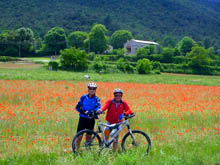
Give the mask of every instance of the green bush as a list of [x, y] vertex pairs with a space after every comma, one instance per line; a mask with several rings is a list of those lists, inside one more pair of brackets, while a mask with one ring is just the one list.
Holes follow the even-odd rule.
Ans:
[[147, 55], [149, 56], [145, 57], [151, 61], [156, 61], [161, 62], [162, 56], [161, 54], [154, 54], [152, 55]]
[[152, 62], [152, 68], [153, 70], [157, 70], [162, 71], [163, 69], [161, 63], [157, 61], [153, 61], [155, 62]]
[[1, 62], [14, 61], [19, 61], [19, 59], [14, 57], [6, 56], [0, 56], [0, 60]]
[[58, 70], [58, 66], [59, 66], [58, 62], [54, 61], [50, 61], [48, 64], [48, 68], [50, 69], [51, 67], [51, 70]]
[[175, 56], [173, 59], [173, 61], [175, 64], [188, 63], [189, 59], [187, 57], [183, 56]]
[[107, 67], [106, 68], [105, 58], [103, 58], [100, 56], [96, 56], [94, 59], [94, 64], [93, 62], [92, 66], [95, 71], [99, 73], [100, 72], [105, 72]]
[[214, 66], [204, 65], [202, 66], [198, 67], [200, 68], [194, 68], [193, 66], [193, 73], [195, 74], [210, 75], [220, 75], [220, 67]]
[[138, 73], [141, 74], [149, 74], [152, 69], [152, 66], [150, 60], [149, 60], [145, 58], [143, 59], [141, 59], [137, 61], [137, 67], [136, 65]]
[[126, 62], [123, 58], [119, 58], [121, 59], [117, 60], [116, 65], [119, 70], [126, 73], [134, 73], [134, 67], [132, 65], [131, 66], [127, 60]]
[[153, 70], [153, 74], [160, 74], [161, 73], [160, 70]]
[[117, 61], [120, 57], [116, 55], [98, 55], [96, 56], [102, 56], [100, 57], [107, 59], [105, 60], [113, 61]]
[[91, 52], [87, 55], [87, 59], [91, 61], [93, 61], [95, 56], [97, 55], [93, 52]]
[[192, 74], [193, 72], [192, 68], [187, 64], [177, 64], [169, 63], [171, 64], [165, 63], [161, 63], [162, 69], [163, 67], [163, 72], [174, 73], [187, 73]]
[[65, 69], [69, 69], [78, 71], [82, 71], [88, 69], [88, 65], [87, 54], [86, 55], [85, 51], [71, 47], [72, 48], [68, 48], [60, 51], [61, 56], [60, 59], [61, 64]]
[[125, 71], [128, 73], [134, 73], [134, 69], [135, 70], [133, 66], [128, 63], [125, 63]]
[[125, 54], [124, 59], [129, 61], [132, 62], [136, 62], [137, 60], [137, 56], [135, 55], [126, 55]]

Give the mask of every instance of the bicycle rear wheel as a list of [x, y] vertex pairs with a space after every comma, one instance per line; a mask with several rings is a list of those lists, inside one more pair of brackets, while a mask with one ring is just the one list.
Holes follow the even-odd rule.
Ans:
[[[72, 147], [73, 153], [78, 154], [76, 153], [83, 152], [87, 152], [88, 150], [95, 153], [99, 152], [102, 145], [101, 139], [99, 135], [95, 132], [91, 130], [85, 129], [87, 130], [83, 130], [77, 133], [73, 139], [72, 143]], [[80, 140], [81, 138], [81, 142]], [[89, 136], [91, 137], [88, 137]]]
[[122, 140], [121, 147], [122, 147], [122, 151], [125, 151], [123, 152], [130, 150], [128, 151], [134, 152], [132, 151], [137, 152], [148, 153], [150, 149], [151, 145], [151, 141], [147, 134], [145, 132], [137, 130], [132, 130], [132, 134], [131, 135], [129, 131], [127, 134], [126, 133]]

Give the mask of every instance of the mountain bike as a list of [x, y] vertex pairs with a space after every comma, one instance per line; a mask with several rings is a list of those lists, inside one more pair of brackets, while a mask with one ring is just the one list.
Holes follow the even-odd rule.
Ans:
[[[79, 152], [89, 152], [87, 151], [99, 152], [104, 148], [110, 148], [111, 145], [120, 132], [126, 127], [127, 127], [128, 131], [123, 137], [121, 141], [121, 147], [123, 152], [130, 150], [135, 150], [136, 151], [140, 149], [142, 153], [148, 154], [147, 153], [149, 152], [151, 145], [151, 141], [148, 135], [144, 132], [140, 130], [131, 130], [130, 127], [128, 119], [134, 118], [135, 114], [129, 115], [124, 117], [125, 120], [119, 123], [115, 124], [111, 124], [111, 125], [103, 123], [100, 118], [100, 114], [95, 113], [94, 112], [92, 116], [96, 119], [98, 119], [98, 127], [97, 131], [94, 131], [86, 129], [78, 132], [74, 137], [72, 143], [72, 147], [73, 153], [77, 154]], [[113, 129], [110, 134], [111, 139], [107, 140], [106, 139], [104, 133], [104, 126], [109, 127]], [[83, 138], [78, 149], [76, 144], [78, 137]], [[84, 134], [91, 135], [91, 139], [87, 140], [84, 135], [86, 135]], [[101, 132], [103, 141], [101, 139], [99, 135]]]

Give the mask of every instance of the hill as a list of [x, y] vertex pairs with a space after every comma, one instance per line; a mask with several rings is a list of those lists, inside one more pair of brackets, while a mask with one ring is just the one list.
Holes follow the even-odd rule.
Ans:
[[39, 36], [43, 37], [49, 29], [55, 26], [63, 27], [68, 32], [79, 30], [82, 31], [89, 31], [93, 23], [101, 23], [105, 25], [109, 31], [109, 35], [114, 31], [120, 29], [126, 29], [132, 31], [135, 38], [160, 41], [163, 36], [170, 35], [179, 38], [187, 35], [198, 41], [202, 41], [205, 37], [209, 37], [219, 48], [220, 32], [220, 5], [219, 0], [138, 0], [59, 0], [0, 0], [0, 7], [1, 16], [0, 23], [0, 32], [7, 29], [16, 29], [22, 27], [29, 27]]

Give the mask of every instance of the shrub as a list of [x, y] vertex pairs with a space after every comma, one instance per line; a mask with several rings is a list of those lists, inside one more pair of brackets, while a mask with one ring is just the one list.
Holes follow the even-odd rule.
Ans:
[[71, 47], [72, 48], [65, 49], [60, 51], [61, 56], [60, 61], [61, 61], [61, 65], [66, 69], [71, 69], [79, 71], [80, 69], [80, 71], [88, 69], [88, 65], [87, 54], [86, 55], [85, 51]]
[[123, 58], [119, 58], [121, 59], [117, 60], [116, 64], [117, 68], [118, 69], [122, 71], [123, 72], [125, 72], [125, 63]]
[[94, 52], [90, 52], [87, 56], [87, 59], [93, 61], [95, 56], [95, 53]]
[[161, 73], [160, 70], [153, 70], [153, 73], [156, 74], [160, 74]]
[[145, 57], [151, 61], [157, 61], [161, 62], [162, 60], [162, 55], [160, 54], [155, 54], [151, 55], [147, 55], [149, 56]]
[[19, 59], [14, 57], [6, 56], [0, 56], [0, 60], [1, 62], [14, 61], [19, 61]]
[[125, 61], [123, 58], [119, 58], [121, 59], [117, 60], [116, 65], [119, 70], [123, 72], [129, 73], [133, 73], [134, 71], [134, 67], [127, 62], [129, 61]]
[[187, 63], [189, 59], [187, 57], [183, 56], [176, 56], [173, 58], [173, 62], [176, 64]]
[[149, 74], [152, 69], [152, 66], [150, 60], [143, 58], [145, 59], [141, 59], [137, 61], [137, 67], [136, 65], [138, 73], [141, 74]]
[[135, 55], [126, 55], [125, 54], [124, 59], [129, 61], [132, 62], [136, 62], [137, 60], [137, 56]]
[[96, 56], [94, 59], [94, 61], [93, 66], [92, 64], [94, 70], [97, 72], [105, 72], [107, 67], [106, 68], [105, 58], [99, 57], [101, 56]]
[[134, 67], [128, 63], [125, 63], [125, 71], [128, 73], [134, 73]]
[[[53, 70], [57, 70], [59, 65], [58, 62], [54, 61], [50, 61], [48, 64], [49, 70]], [[50, 69], [50, 68], [51, 68], [52, 69]]]
[[152, 63], [152, 68], [153, 70], [157, 70], [162, 71], [163, 70], [162, 67], [161, 63], [157, 61], [153, 62]]

